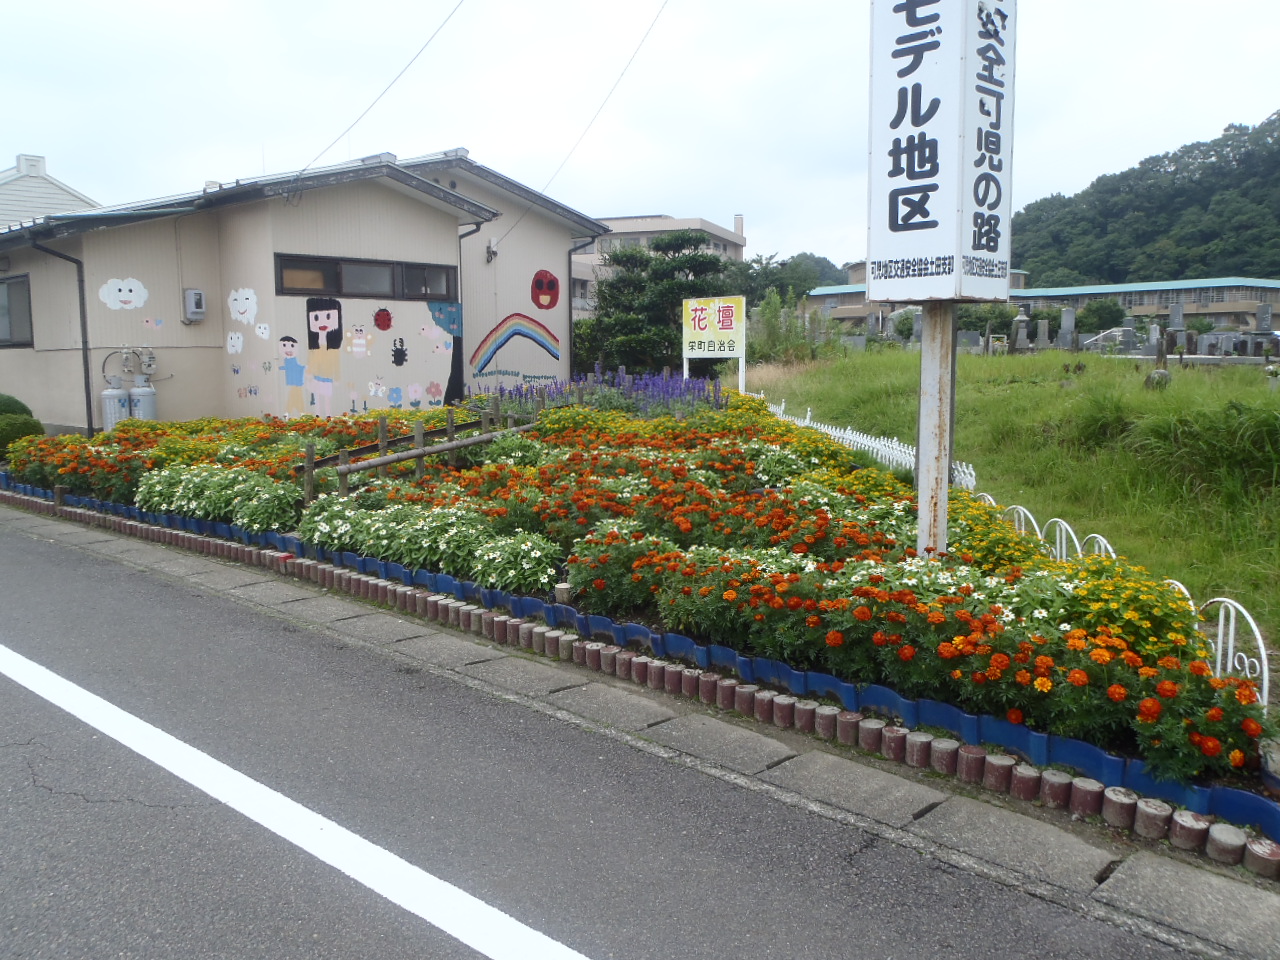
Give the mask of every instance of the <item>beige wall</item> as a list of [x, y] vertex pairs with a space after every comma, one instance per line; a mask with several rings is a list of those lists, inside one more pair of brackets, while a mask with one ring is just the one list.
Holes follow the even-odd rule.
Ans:
[[[480, 392], [518, 385], [568, 379], [571, 300], [568, 251], [574, 244], [567, 228], [540, 213], [537, 206], [525, 213], [524, 206], [505, 194], [470, 181], [461, 190], [478, 201], [502, 211], [503, 215], [462, 241], [461, 289], [464, 308], [464, 368], [468, 385]], [[552, 306], [534, 300], [533, 282], [542, 270], [555, 278], [557, 289]], [[490, 237], [497, 241], [498, 255], [489, 261], [486, 252]], [[497, 345], [505, 334], [513, 334], [495, 352], [485, 348]]]

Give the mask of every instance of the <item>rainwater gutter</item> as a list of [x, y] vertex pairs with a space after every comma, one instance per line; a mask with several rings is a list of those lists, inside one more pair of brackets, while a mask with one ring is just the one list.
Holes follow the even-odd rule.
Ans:
[[76, 265], [79, 308], [79, 320], [81, 339], [81, 352], [87, 436], [91, 437], [95, 435], [92, 377], [90, 366], [89, 340], [84, 265], [81, 260], [45, 246], [33, 239], [31, 248]]

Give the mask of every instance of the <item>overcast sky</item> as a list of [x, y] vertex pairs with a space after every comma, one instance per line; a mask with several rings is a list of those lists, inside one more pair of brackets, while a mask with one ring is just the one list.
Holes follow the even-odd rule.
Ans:
[[[473, 159], [593, 217], [664, 213], [732, 226], [734, 214], [745, 215], [748, 256], [812, 251], [839, 264], [865, 256], [868, 1], [859, 0], [629, 0], [465, 0], [423, 54], [363, 120], [318, 161], [322, 165], [387, 151], [404, 158], [465, 146]], [[0, 170], [20, 152], [45, 155], [50, 175], [107, 205], [199, 190], [205, 182], [296, 170], [308, 164], [365, 110], [455, 8], [458, 0], [238, 0], [183, 3], [170, 0], [51, 0], [5, 4]], [[1098, 177], [1194, 141], [1213, 139], [1229, 123], [1259, 124], [1280, 107], [1276, 54], [1280, 6], [1275, 0], [1021, 0], [1019, 6], [1014, 208], [1055, 192], [1074, 194]], [[598, 118], [590, 123], [650, 25], [653, 29]]]

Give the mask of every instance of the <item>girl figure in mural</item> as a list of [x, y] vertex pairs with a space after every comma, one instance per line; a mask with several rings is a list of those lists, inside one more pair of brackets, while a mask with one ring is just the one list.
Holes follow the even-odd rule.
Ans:
[[343, 344], [342, 311], [340, 302], [333, 298], [307, 298], [306, 305], [308, 320], [308, 342], [309, 352], [307, 370], [311, 380], [318, 416], [328, 417], [332, 415], [332, 399], [334, 382], [338, 376]]

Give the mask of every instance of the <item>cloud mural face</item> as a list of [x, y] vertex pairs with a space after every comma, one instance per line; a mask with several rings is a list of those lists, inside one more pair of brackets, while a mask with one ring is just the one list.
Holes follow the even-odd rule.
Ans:
[[135, 278], [127, 278], [123, 279], [113, 278], [102, 285], [98, 292], [99, 299], [109, 308], [113, 310], [126, 309], [137, 309], [146, 303], [148, 296], [148, 291], [142, 283]]
[[255, 326], [255, 334], [261, 339], [266, 340], [270, 338], [270, 329], [268, 323], [260, 323]]
[[258, 307], [256, 292], [251, 288], [242, 288], [231, 291], [228, 297], [228, 305], [232, 318], [246, 325], [252, 324], [255, 320]]
[[233, 330], [227, 334], [226, 348], [229, 354], [238, 354], [242, 352], [244, 341], [244, 337], [241, 332]]

